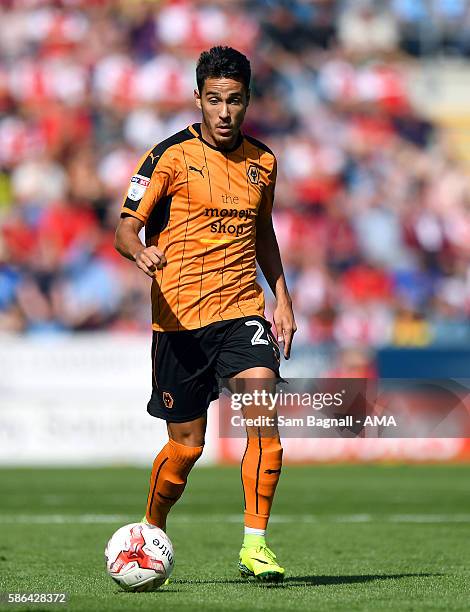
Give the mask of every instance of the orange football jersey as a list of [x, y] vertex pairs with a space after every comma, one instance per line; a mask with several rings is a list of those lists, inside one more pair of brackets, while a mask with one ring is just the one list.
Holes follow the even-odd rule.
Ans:
[[276, 176], [276, 162], [274, 154], [263, 143], [242, 134], [232, 150], [223, 151], [204, 141], [201, 135], [200, 124], [195, 124], [163, 141], [143, 156], [139, 163], [122, 206], [122, 216], [131, 215], [145, 223], [146, 246], [155, 245], [166, 254], [167, 266], [156, 272], [152, 287], [152, 313], [153, 329], [157, 331], [174, 331], [199, 328], [218, 321], [254, 315], [264, 315], [264, 300], [263, 291], [256, 281], [256, 222], [260, 215], [271, 216]]

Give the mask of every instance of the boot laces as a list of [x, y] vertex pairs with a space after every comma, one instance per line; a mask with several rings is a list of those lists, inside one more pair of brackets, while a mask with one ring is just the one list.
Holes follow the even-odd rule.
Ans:
[[262, 553], [271, 560], [271, 561], [276, 562], [276, 556], [265, 544], [264, 546], [260, 546], [256, 548], [257, 553]]

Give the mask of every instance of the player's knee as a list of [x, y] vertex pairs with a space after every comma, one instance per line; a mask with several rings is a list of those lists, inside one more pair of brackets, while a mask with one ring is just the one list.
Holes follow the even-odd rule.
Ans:
[[170, 439], [183, 446], [192, 447], [200, 447], [204, 446], [205, 442], [205, 435], [198, 432], [185, 431], [179, 432], [176, 435], [172, 434]]
[[187, 423], [168, 423], [168, 428], [170, 440], [172, 440], [178, 444], [189, 447], [203, 447], [205, 440], [206, 421], [204, 417]]

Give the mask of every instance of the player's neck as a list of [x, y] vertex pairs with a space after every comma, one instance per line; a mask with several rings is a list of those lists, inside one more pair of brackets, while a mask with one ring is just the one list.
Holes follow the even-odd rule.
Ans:
[[202, 140], [208, 144], [222, 151], [230, 151], [234, 149], [240, 140], [240, 130], [237, 131], [229, 142], [221, 144], [214, 139], [210, 131], [202, 119], [200, 126]]

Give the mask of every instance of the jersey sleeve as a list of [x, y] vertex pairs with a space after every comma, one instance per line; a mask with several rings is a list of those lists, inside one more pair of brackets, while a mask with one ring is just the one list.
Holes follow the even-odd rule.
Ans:
[[175, 176], [176, 169], [174, 160], [168, 149], [160, 155], [157, 155], [154, 149], [142, 157], [137, 166], [131, 179], [127, 192], [124, 197], [121, 210], [121, 216], [133, 216], [146, 223], [153, 209], [157, 206], [159, 201], [166, 197], [171, 191]]
[[277, 162], [275, 157], [273, 157], [273, 165], [268, 177], [268, 184], [264, 187], [260, 204], [258, 214], [258, 223], [263, 224], [268, 223], [271, 218], [274, 200], [275, 187], [277, 175]]

